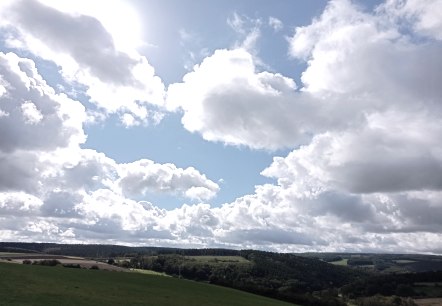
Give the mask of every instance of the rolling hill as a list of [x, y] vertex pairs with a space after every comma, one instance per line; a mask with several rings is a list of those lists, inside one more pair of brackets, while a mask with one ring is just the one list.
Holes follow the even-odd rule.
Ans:
[[294, 305], [280, 301], [227, 288], [175, 278], [135, 273], [79, 269], [68, 269], [60, 267], [50, 267], [30, 265], [24, 265], [9, 263], [0, 263], [0, 305], [115, 305], [153, 305], [157, 306], [176, 305], [203, 305], [212, 306], [221, 305], [241, 306], [252, 305], [273, 306]]

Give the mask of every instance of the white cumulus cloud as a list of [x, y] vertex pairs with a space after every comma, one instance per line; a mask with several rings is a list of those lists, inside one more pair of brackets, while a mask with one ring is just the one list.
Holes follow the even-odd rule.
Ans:
[[195, 199], [207, 200], [215, 196], [219, 189], [218, 185], [199, 172], [195, 168], [191, 167], [185, 169], [179, 168], [172, 164], [157, 164], [150, 160], [143, 159], [132, 163], [118, 165], [119, 178], [118, 183], [124, 194], [131, 195], [135, 195], [144, 194], [150, 191], [176, 193]]
[[[171, 111], [181, 112], [183, 126], [207, 140], [264, 150], [291, 149], [286, 156], [277, 157], [261, 174], [275, 182], [256, 186], [254, 192], [217, 207], [204, 202], [214, 198], [220, 186], [194, 168], [182, 168], [145, 159], [122, 164], [97, 151], [80, 149], [85, 140], [83, 125], [86, 120], [86, 110], [79, 102], [55, 92], [38, 73], [34, 62], [11, 53], [0, 55], [0, 239], [5, 240], [37, 241], [94, 242], [190, 246], [219, 246], [241, 248], [261, 248], [284, 251], [442, 252], [442, 145], [442, 110], [441, 106], [442, 48], [440, 41], [440, 1], [426, 1], [427, 7], [416, 1], [388, 1], [371, 12], [364, 11], [350, 1], [338, 0], [330, 2], [322, 14], [306, 26], [296, 28], [289, 40], [290, 56], [307, 63], [299, 85], [283, 74], [261, 70], [250, 50], [242, 48], [216, 51], [183, 77], [183, 82], [170, 85], [167, 91], [166, 107]], [[154, 74], [147, 62], [117, 49], [100, 23], [90, 16], [61, 13], [31, 1], [38, 14], [29, 20], [20, 19], [29, 14], [21, 1], [16, 6], [16, 27], [25, 46], [36, 43], [44, 37], [56, 52], [54, 59], [70, 77], [82, 75], [89, 90], [101, 90], [101, 85], [120, 90], [136, 87], [139, 80], [147, 80], [140, 88], [143, 93]], [[93, 32], [84, 38], [100, 37], [96, 45], [81, 46], [74, 42], [67, 46], [60, 45], [57, 29], [46, 28], [39, 19], [44, 14], [61, 21], [60, 25], [73, 24], [69, 31], [80, 31], [82, 22], [89, 23]], [[119, 111], [128, 126], [150, 116], [150, 109], [138, 102], [107, 107], [108, 112]], [[170, 210], [162, 209], [149, 201], [149, 194], [164, 192], [199, 201]], [[234, 15], [230, 26], [247, 36], [243, 18]], [[95, 49], [100, 54], [106, 44], [110, 49], [98, 62], [92, 61], [85, 56]], [[47, 50], [31, 47], [39, 56], [48, 57]], [[98, 101], [100, 93], [90, 93], [92, 99]], [[107, 67], [108, 61], [116, 61], [116, 66]], [[90, 83], [99, 78], [101, 83]]]
[[0, 25], [7, 34], [6, 44], [19, 50], [25, 50], [44, 59], [55, 62], [60, 67], [63, 77], [74, 86], [78, 84], [85, 86], [87, 94], [92, 102], [101, 110], [108, 114], [117, 113], [121, 115], [130, 114], [134, 119], [128, 123], [127, 116], [123, 119], [125, 125], [154, 122], [150, 118], [155, 115], [155, 110], [151, 107], [162, 107], [164, 99], [164, 87], [163, 83], [145, 57], [138, 54], [135, 49], [131, 52], [121, 51], [116, 45], [112, 34], [97, 17], [81, 14], [76, 11], [61, 11], [34, 0], [28, 1], [16, 1], [0, 7], [0, 15], [2, 19]]

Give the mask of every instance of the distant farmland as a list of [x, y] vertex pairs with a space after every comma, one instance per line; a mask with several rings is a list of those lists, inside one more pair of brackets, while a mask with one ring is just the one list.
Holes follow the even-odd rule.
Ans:
[[69, 269], [61, 267], [49, 267], [30, 265], [23, 265], [7, 263], [0, 263], [0, 305], [7, 305], [141, 305], [153, 305], [157, 306], [170, 305], [189, 305], [222, 306], [226, 305], [237, 306], [243, 305], [272, 306], [294, 305], [287, 303], [227, 288], [168, 277], [121, 272], [79, 269]]
[[98, 269], [103, 270], [123, 271], [128, 269], [126, 269], [101, 262], [95, 260], [91, 260], [78, 257], [67, 256], [57, 255], [39, 254], [31, 253], [14, 253], [0, 252], [0, 262], [9, 261], [15, 263], [23, 263], [24, 259], [31, 262], [45, 260], [56, 260], [60, 263], [64, 265], [78, 265], [83, 268], [90, 268], [94, 266], [98, 267]]

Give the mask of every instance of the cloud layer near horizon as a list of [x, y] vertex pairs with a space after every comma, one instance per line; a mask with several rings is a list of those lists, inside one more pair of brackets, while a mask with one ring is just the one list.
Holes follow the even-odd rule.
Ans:
[[[276, 157], [261, 175], [275, 179], [275, 183], [256, 186], [255, 192], [218, 207], [207, 205], [221, 187], [194, 168], [181, 169], [172, 164], [159, 164], [147, 159], [120, 165], [103, 153], [79, 148], [87, 139], [83, 127], [91, 111], [73, 97], [57, 91], [46, 83], [32, 59], [26, 59], [13, 53], [0, 53], [0, 202], [1, 240], [93, 242], [272, 249], [282, 251], [351, 251], [442, 252], [442, 129], [442, 35], [441, 2], [428, 0], [424, 7], [419, 1], [388, 1], [371, 12], [364, 11], [349, 1], [338, 0], [330, 2], [322, 14], [309, 25], [297, 28], [288, 40], [289, 56], [307, 63], [299, 84], [283, 74], [263, 70], [259, 59], [250, 50], [239, 48], [217, 50], [184, 76], [182, 82], [170, 84], [166, 90], [145, 57], [117, 49], [108, 30], [95, 17], [61, 12], [33, 1], [15, 3], [2, 11], [3, 21], [0, 25], [5, 32], [9, 46], [60, 65], [62, 79], [73, 86], [79, 82], [95, 107], [92, 111], [104, 114], [117, 113], [125, 124], [133, 125], [161, 118], [158, 112], [181, 111], [183, 127], [210, 141], [271, 151], [283, 148], [292, 150], [286, 157]], [[167, 193], [199, 202], [168, 211], [141, 199], [150, 193]], [[85, 34], [86, 45], [74, 38]], [[61, 26], [50, 28], [48, 20]], [[89, 59], [91, 53], [101, 60]]]

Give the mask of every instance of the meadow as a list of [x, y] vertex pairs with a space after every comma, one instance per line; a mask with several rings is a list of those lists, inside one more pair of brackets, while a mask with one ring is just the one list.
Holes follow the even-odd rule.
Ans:
[[159, 306], [174, 305], [229, 305], [233, 306], [248, 305], [277, 306], [294, 305], [280, 301], [227, 288], [169, 277], [136, 273], [81, 269], [69, 269], [61, 267], [49, 267], [34, 265], [25, 265], [10, 263], [0, 263], [0, 305], [151, 305]]

